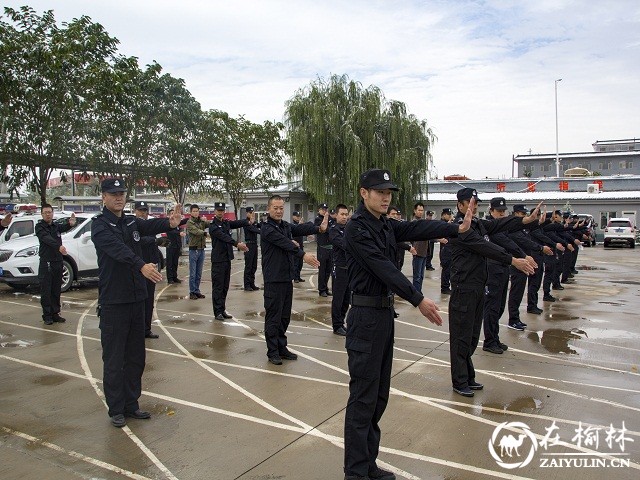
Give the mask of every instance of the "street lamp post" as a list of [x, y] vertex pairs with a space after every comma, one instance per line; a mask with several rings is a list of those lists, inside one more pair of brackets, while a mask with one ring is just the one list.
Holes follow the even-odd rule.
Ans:
[[558, 82], [562, 81], [562, 79], [556, 79], [555, 82], [555, 117], [556, 149], [556, 176], [560, 178], [560, 166], [559, 153], [558, 132], [558, 111], [557, 94], [557, 90]]

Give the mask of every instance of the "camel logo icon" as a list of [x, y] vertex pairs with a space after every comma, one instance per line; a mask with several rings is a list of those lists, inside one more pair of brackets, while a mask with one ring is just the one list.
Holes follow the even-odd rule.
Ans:
[[505, 422], [498, 425], [494, 430], [488, 446], [491, 455], [496, 461], [498, 465], [506, 469], [522, 468], [530, 463], [538, 447], [537, 439], [526, 424], [521, 422]]

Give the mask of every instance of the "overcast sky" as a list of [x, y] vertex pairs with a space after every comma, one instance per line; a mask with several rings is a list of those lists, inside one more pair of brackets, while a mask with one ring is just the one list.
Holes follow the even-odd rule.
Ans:
[[409, 112], [426, 121], [439, 138], [432, 152], [438, 177], [458, 173], [474, 178], [511, 176], [511, 155], [555, 152], [554, 80], [562, 78], [558, 84], [559, 152], [591, 152], [593, 141], [640, 137], [640, 1], [593, 0], [381, 1], [264, 0], [260, 1], [167, 0], [82, 0], [48, 1], [3, 1], [6, 6], [30, 5], [38, 11], [53, 9], [59, 22], [87, 15], [120, 40], [120, 53], [139, 57], [141, 65], [156, 60], [168, 73], [181, 78], [204, 109], [221, 109], [257, 122], [282, 119], [285, 101], [315, 78], [343, 73], [367, 86], [379, 86], [387, 98], [406, 102]]

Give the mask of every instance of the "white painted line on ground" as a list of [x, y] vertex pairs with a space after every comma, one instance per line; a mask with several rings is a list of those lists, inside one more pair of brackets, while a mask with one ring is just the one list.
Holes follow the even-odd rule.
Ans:
[[38, 445], [41, 445], [55, 451], [72, 457], [112, 472], [137, 480], [152, 480], [150, 478], [132, 472], [103, 461], [93, 458], [72, 450], [68, 450], [60, 446], [12, 429], [3, 426], [2, 428], [5, 432], [23, 439]]

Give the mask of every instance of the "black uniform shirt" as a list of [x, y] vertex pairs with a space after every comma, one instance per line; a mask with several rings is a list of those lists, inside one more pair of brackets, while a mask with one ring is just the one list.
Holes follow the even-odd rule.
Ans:
[[[506, 265], [510, 264], [513, 257], [501, 247], [490, 242], [489, 235], [502, 231], [514, 231], [522, 228], [522, 217], [509, 216], [498, 219], [489, 220], [473, 218], [470, 229], [457, 237], [450, 240], [452, 251], [451, 278], [452, 285], [464, 285], [473, 288], [485, 286], [487, 275], [486, 258], [490, 258]], [[464, 219], [464, 215], [459, 210], [454, 220], [455, 225], [462, 223]]]
[[[335, 224], [335, 220], [330, 217], [328, 221], [327, 231], [323, 233], [319, 233], [316, 235], [317, 247], [327, 250], [331, 250], [333, 247], [329, 238], [329, 230], [332, 225]], [[324, 220], [324, 215], [317, 215], [314, 221], [314, 225], [320, 226]]]
[[141, 238], [145, 236], [151, 236], [170, 230], [170, 224], [168, 219], [153, 219], [143, 220], [130, 215], [118, 217], [111, 212], [105, 207], [102, 213], [94, 217], [91, 227], [92, 240], [95, 246], [98, 259], [99, 279], [99, 305], [137, 302], [147, 298], [146, 279], [139, 270], [146, 264], [142, 257]]
[[61, 233], [64, 233], [72, 228], [71, 224], [59, 225], [54, 222], [50, 224], [46, 223], [44, 220], [40, 220], [35, 227], [35, 233], [39, 240], [39, 255], [41, 261], [62, 261], [63, 257], [59, 250], [62, 243]]
[[248, 226], [249, 220], [237, 220], [231, 221], [224, 219], [221, 221], [214, 217], [209, 226], [209, 231], [212, 242], [212, 250], [211, 257], [213, 263], [229, 261], [234, 258], [233, 249], [239, 243], [230, 235], [230, 230]]
[[[166, 248], [181, 249], [182, 247], [182, 238], [180, 235], [181, 231], [182, 230], [178, 227], [172, 229], [167, 232], [167, 238], [169, 242]], [[183, 218], [179, 225], [182, 226], [188, 222], [188, 218]]]
[[345, 227], [345, 247], [350, 289], [354, 294], [372, 296], [387, 296], [393, 292], [416, 306], [425, 298], [400, 271], [396, 265], [397, 246], [396, 242], [434, 239], [457, 235], [459, 226], [436, 220], [421, 220], [413, 222], [390, 221], [384, 216], [377, 218], [366, 209], [362, 202]]
[[[519, 258], [523, 258], [527, 255], [519, 245], [519, 244], [512, 239], [510, 235], [517, 232], [511, 232], [511, 234], [507, 234], [506, 232], [501, 231], [490, 235], [490, 241], [503, 248], [514, 257]], [[502, 263], [491, 259], [487, 260], [492, 263]]]
[[243, 227], [244, 233], [245, 243], [250, 244], [257, 244], [257, 237], [260, 232], [260, 225], [251, 224]]
[[329, 238], [333, 248], [332, 253], [332, 257], [334, 265], [339, 268], [347, 268], [344, 246], [344, 237], [345, 225], [334, 223], [329, 230]]
[[[304, 249], [304, 236], [298, 236], [293, 238], [299, 245], [302, 250]], [[300, 222], [296, 221], [292, 221], [291, 224], [293, 226], [302, 224]]]
[[262, 222], [260, 235], [261, 243], [263, 277], [265, 282], [291, 282], [296, 276], [294, 257], [303, 257], [305, 252], [292, 242], [294, 236], [318, 234], [319, 228], [311, 223], [312, 222], [293, 225], [283, 220], [278, 222], [269, 216], [266, 222]]
[[533, 240], [528, 229], [523, 229], [510, 233], [509, 235], [512, 240], [528, 255], [538, 255], [543, 253], [542, 250], [543, 246], [538, 242]]

